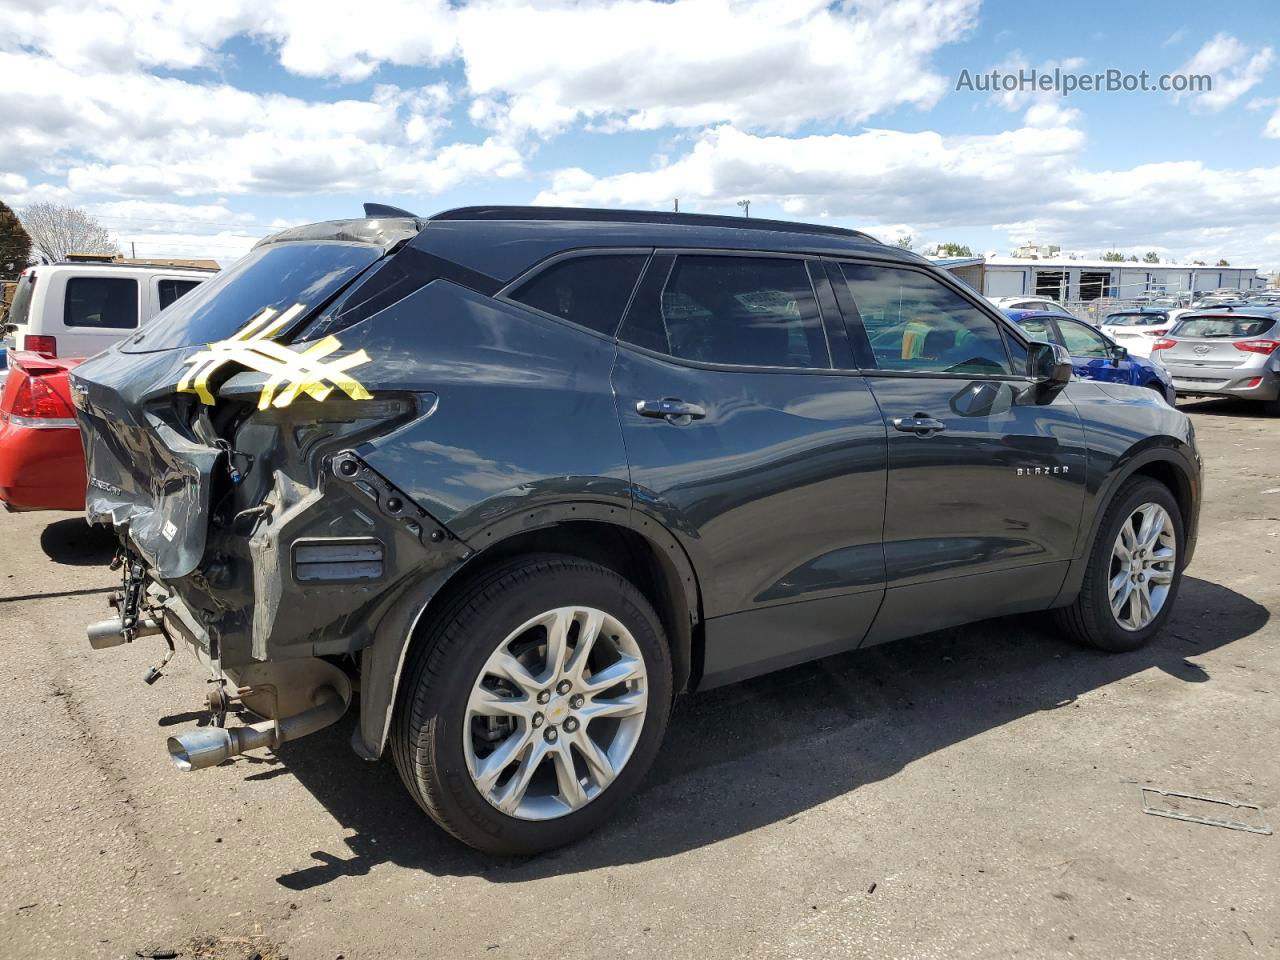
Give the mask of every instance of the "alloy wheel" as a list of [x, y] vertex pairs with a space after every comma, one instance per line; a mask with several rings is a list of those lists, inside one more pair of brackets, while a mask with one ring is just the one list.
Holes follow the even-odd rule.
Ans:
[[1121, 526], [1113, 546], [1109, 575], [1108, 596], [1113, 616], [1122, 628], [1131, 631], [1143, 630], [1155, 620], [1167, 600], [1175, 574], [1177, 557], [1177, 542], [1173, 521], [1166, 509], [1158, 504], [1147, 502], [1137, 507]]
[[552, 609], [523, 623], [498, 645], [477, 676], [468, 700], [462, 742], [468, 771], [477, 790], [499, 811], [522, 820], [548, 820], [575, 812], [597, 797], [614, 781], [631, 756], [644, 725], [648, 694], [645, 664], [639, 645], [622, 623], [605, 612], [591, 607], [569, 606]]

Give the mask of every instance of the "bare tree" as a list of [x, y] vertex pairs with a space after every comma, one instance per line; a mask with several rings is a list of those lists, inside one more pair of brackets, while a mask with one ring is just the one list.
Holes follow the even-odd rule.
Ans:
[[21, 212], [21, 221], [33, 244], [48, 260], [56, 262], [65, 259], [69, 253], [94, 253], [117, 254], [118, 247], [105, 227], [82, 209], [43, 202], [30, 205]]

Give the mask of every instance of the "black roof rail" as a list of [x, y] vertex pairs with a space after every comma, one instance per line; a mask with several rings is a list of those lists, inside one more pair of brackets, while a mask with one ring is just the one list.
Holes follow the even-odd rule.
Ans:
[[616, 209], [500, 205], [453, 208], [431, 216], [429, 220], [457, 221], [545, 220], [584, 222], [610, 222], [721, 227], [736, 229], [754, 229], [789, 233], [827, 235], [860, 239], [879, 244], [877, 240], [866, 233], [848, 228], [777, 220], [702, 214]]

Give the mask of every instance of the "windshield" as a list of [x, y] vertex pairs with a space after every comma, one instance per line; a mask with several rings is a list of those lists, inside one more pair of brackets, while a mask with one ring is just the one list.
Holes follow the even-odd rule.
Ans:
[[257, 247], [236, 264], [174, 302], [121, 348], [126, 352], [148, 352], [210, 343], [228, 338], [266, 307], [281, 311], [302, 303], [304, 316], [328, 300], [380, 256], [382, 248], [361, 242], [311, 242], [286, 242]]
[[1167, 314], [1161, 313], [1122, 313], [1109, 315], [1103, 323], [1112, 326], [1136, 326], [1153, 325], [1167, 322]]
[[1169, 334], [1174, 337], [1201, 338], [1242, 338], [1257, 337], [1269, 332], [1275, 323], [1274, 319], [1244, 316], [1189, 317], [1180, 321]]

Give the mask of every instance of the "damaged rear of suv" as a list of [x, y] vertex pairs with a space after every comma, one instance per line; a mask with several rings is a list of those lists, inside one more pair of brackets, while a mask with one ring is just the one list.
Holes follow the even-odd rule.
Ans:
[[[558, 787], [515, 794], [508, 771], [493, 775], [487, 800], [519, 821], [501, 837], [467, 828], [471, 817], [432, 802], [404, 749], [396, 756], [412, 792], [432, 814], [470, 843], [498, 850], [531, 850], [563, 842], [591, 826], [580, 818], [566, 831], [518, 830], [587, 805], [640, 746], [652, 755], [660, 741], [672, 684], [669, 664], [636, 671], [642, 641], [652, 659], [667, 661], [661, 621], [638, 590], [601, 566], [556, 562], [555, 538], [537, 534], [558, 520], [611, 519], [621, 532], [631, 520], [627, 471], [608, 380], [615, 346], [493, 298], [503, 283], [437, 253], [451, 244], [449, 216], [431, 224], [392, 208], [367, 208], [369, 217], [289, 229], [260, 242], [250, 254], [139, 333], [77, 371], [71, 390], [86, 443], [89, 522], [113, 526], [121, 541], [122, 588], [111, 600], [117, 614], [88, 628], [92, 646], [103, 649], [155, 634], [190, 647], [207, 667], [213, 725], [168, 738], [171, 760], [183, 771], [213, 766], [249, 749], [275, 746], [336, 722], [361, 694], [353, 748], [369, 760], [382, 755], [397, 711], [413, 722], [417, 702], [394, 702], [423, 692], [422, 673], [438, 667], [408, 658], [411, 636], [440, 626], [420, 621], [443, 586], [476, 551], [467, 541], [496, 545], [470, 579], [507, 570], [553, 583], [569, 575], [592, 592], [643, 608], [640, 622], [623, 628], [593, 607], [543, 609], [495, 659], [485, 681], [497, 709], [469, 710], [466, 725], [482, 728], [462, 759], [474, 769], [498, 763], [490, 748], [518, 726], [537, 731], [540, 748], [555, 754], [570, 796]], [[662, 595], [687, 589], [669, 562], [652, 560], [645, 587]], [[243, 708], [264, 719], [255, 725], [227, 727], [227, 715]], [[636, 548], [597, 537], [587, 556]], [[637, 276], [644, 257], [634, 254], [616, 263]], [[572, 770], [588, 755], [595, 779]], [[640, 726], [653, 694], [655, 722]], [[602, 802], [587, 812], [593, 822], [607, 813]]]
[[716, 686], [825, 655], [987, 617], [1053, 608], [1071, 636], [1107, 650], [1135, 650], [1167, 620], [1195, 540], [1201, 468], [1188, 418], [1147, 392], [1071, 379], [1064, 349], [1033, 341], [976, 295], [922, 259], [847, 229], [734, 218], [542, 208], [467, 208], [424, 218], [371, 204], [364, 218], [287, 229], [175, 304], [146, 329], [75, 369], [70, 380], [88, 463], [87, 519], [116, 529], [122, 582], [113, 616], [88, 628], [95, 649], [156, 637], [191, 648], [207, 670], [211, 724], [167, 739], [173, 764], [192, 771], [317, 731], [354, 712], [352, 747], [370, 761], [389, 751], [410, 794], [443, 827], [468, 844], [497, 853], [529, 853], [573, 841], [602, 822], [633, 792], [659, 750], [675, 692]]

